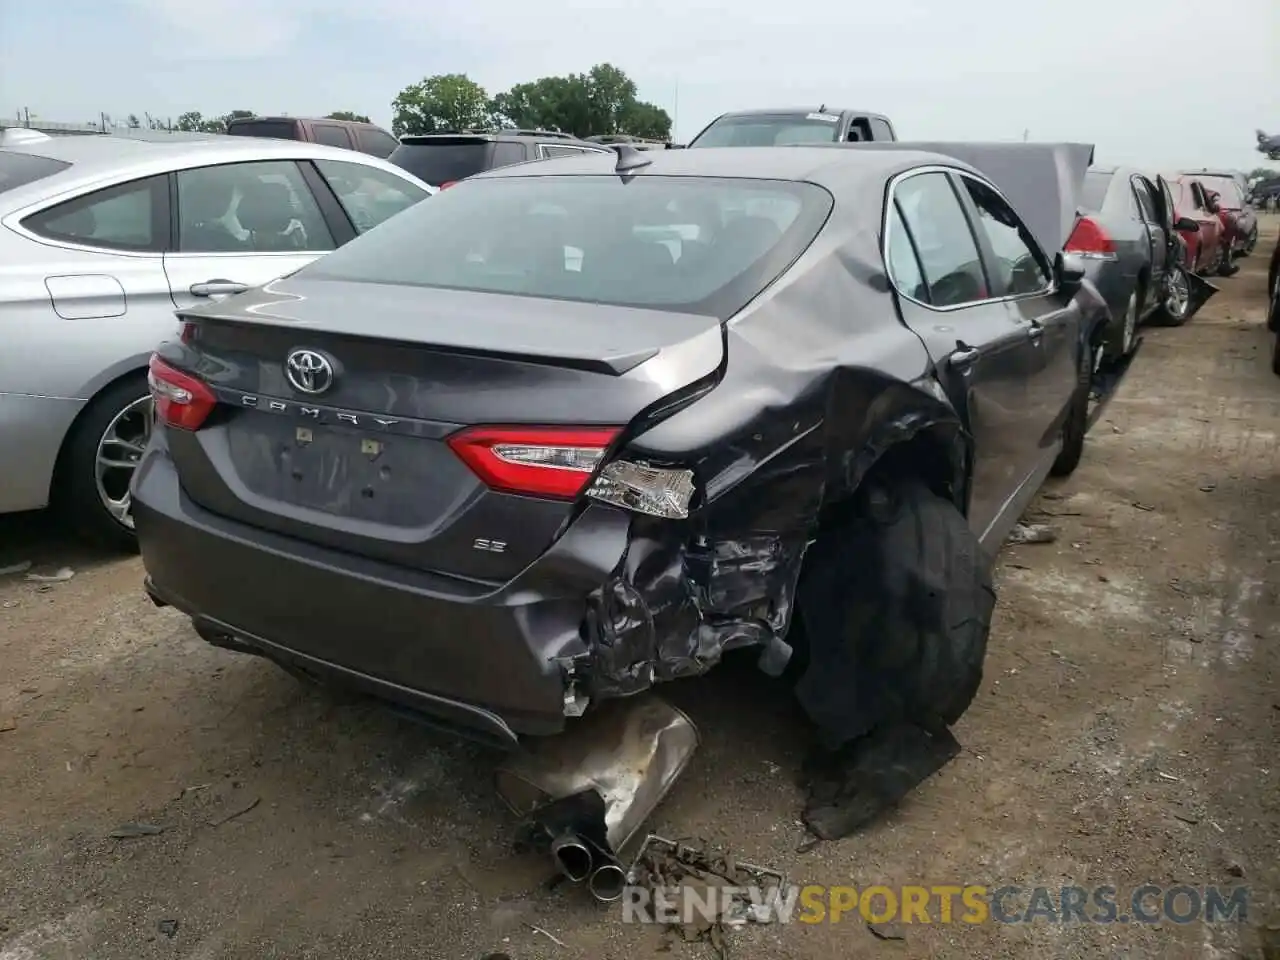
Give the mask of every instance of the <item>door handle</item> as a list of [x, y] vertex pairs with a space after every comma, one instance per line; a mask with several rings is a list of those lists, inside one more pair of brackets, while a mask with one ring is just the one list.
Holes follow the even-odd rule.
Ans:
[[1043, 325], [1033, 319], [1028, 326], [1027, 337], [1033, 341], [1038, 341], [1042, 338], [1044, 331]]
[[949, 356], [950, 365], [955, 369], [962, 371], [973, 364], [980, 355], [980, 350], [976, 347], [969, 346], [962, 341], [957, 341], [956, 348]]
[[246, 284], [224, 279], [214, 279], [203, 282], [192, 284], [189, 290], [192, 296], [207, 298], [227, 296], [247, 291], [250, 287]]

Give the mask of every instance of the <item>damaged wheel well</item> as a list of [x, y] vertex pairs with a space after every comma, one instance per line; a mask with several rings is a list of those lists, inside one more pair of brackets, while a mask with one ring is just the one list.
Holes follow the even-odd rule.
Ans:
[[936, 423], [921, 428], [907, 438], [885, 449], [870, 465], [847, 494], [827, 504], [822, 511], [815, 536], [819, 538], [837, 528], [866, 507], [861, 493], [875, 485], [890, 486], [907, 478], [921, 479], [932, 492], [953, 502], [964, 512], [964, 495], [963, 458], [957, 454], [956, 424]]

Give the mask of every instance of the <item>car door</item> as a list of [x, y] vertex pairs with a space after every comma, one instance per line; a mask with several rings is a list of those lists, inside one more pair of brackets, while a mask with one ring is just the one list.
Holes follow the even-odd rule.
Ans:
[[51, 477], [66, 433], [83, 402], [107, 382], [143, 368], [154, 346], [178, 332], [162, 262], [169, 231], [167, 179], [162, 175], [99, 188], [58, 202], [19, 210], [5, 224], [15, 233], [3, 247], [10, 258], [0, 258], [0, 271], [5, 277], [5, 296], [0, 308], [0, 393], [7, 394], [9, 417], [0, 416], [0, 511], [34, 509], [48, 503]]
[[265, 283], [296, 270], [336, 247], [334, 228], [321, 209], [298, 164], [290, 159], [201, 166], [173, 173], [176, 227], [173, 247], [163, 256], [173, 304], [180, 309], [230, 295]]
[[1139, 308], [1144, 310], [1159, 300], [1158, 292], [1162, 289], [1168, 260], [1168, 233], [1162, 212], [1163, 204], [1156, 186], [1144, 176], [1134, 175], [1131, 180], [1140, 211], [1146, 238], [1149, 268], [1149, 280], [1145, 292], [1145, 299]]
[[1051, 261], [1011, 205], [992, 184], [968, 173], [957, 177], [980, 243], [993, 295], [1003, 298], [1016, 323], [1025, 331], [1029, 347], [1026, 384], [1027, 431], [1022, 440], [1026, 456], [1022, 463], [1022, 475], [1042, 479], [1056, 453], [1061, 427], [1078, 388], [1080, 364], [1080, 335], [1078, 313], [1055, 292]]
[[974, 453], [968, 517], [974, 532], [985, 539], [1022, 482], [1027, 468], [1027, 436], [1031, 429], [1026, 383], [1032, 350], [1026, 323], [1020, 322], [1004, 301], [992, 295], [976, 239], [949, 173], [940, 167], [918, 169], [895, 179], [890, 189], [884, 242], [887, 270], [897, 293], [902, 320], [918, 335], [933, 360], [942, 383], [973, 439]]

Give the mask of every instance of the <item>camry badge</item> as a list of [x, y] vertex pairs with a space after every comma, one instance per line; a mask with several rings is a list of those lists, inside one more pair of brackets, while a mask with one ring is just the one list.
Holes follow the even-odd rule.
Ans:
[[312, 395], [324, 393], [332, 386], [335, 378], [333, 365], [325, 356], [315, 351], [306, 349], [296, 349], [287, 356], [285, 367], [286, 376], [291, 386], [297, 391]]

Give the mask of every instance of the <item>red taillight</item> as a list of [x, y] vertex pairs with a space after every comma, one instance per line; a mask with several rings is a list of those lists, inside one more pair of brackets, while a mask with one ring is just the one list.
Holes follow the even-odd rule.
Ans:
[[459, 181], [456, 180], [451, 180], [443, 183], [439, 186], [438, 190], [443, 190], [448, 188], [454, 185]]
[[188, 430], [196, 430], [202, 425], [216, 405], [216, 397], [207, 385], [198, 379], [171, 366], [153, 354], [150, 361], [148, 378], [157, 417], [168, 426]]
[[1080, 217], [1064, 248], [1064, 252], [1072, 253], [1091, 258], [1112, 259], [1116, 258], [1116, 250], [1113, 240], [1103, 227], [1090, 217]]
[[603, 459], [606, 451], [621, 431], [616, 427], [485, 427], [466, 429], [448, 438], [447, 443], [457, 456], [491, 489], [530, 496], [557, 499], [572, 499], [580, 494]]

